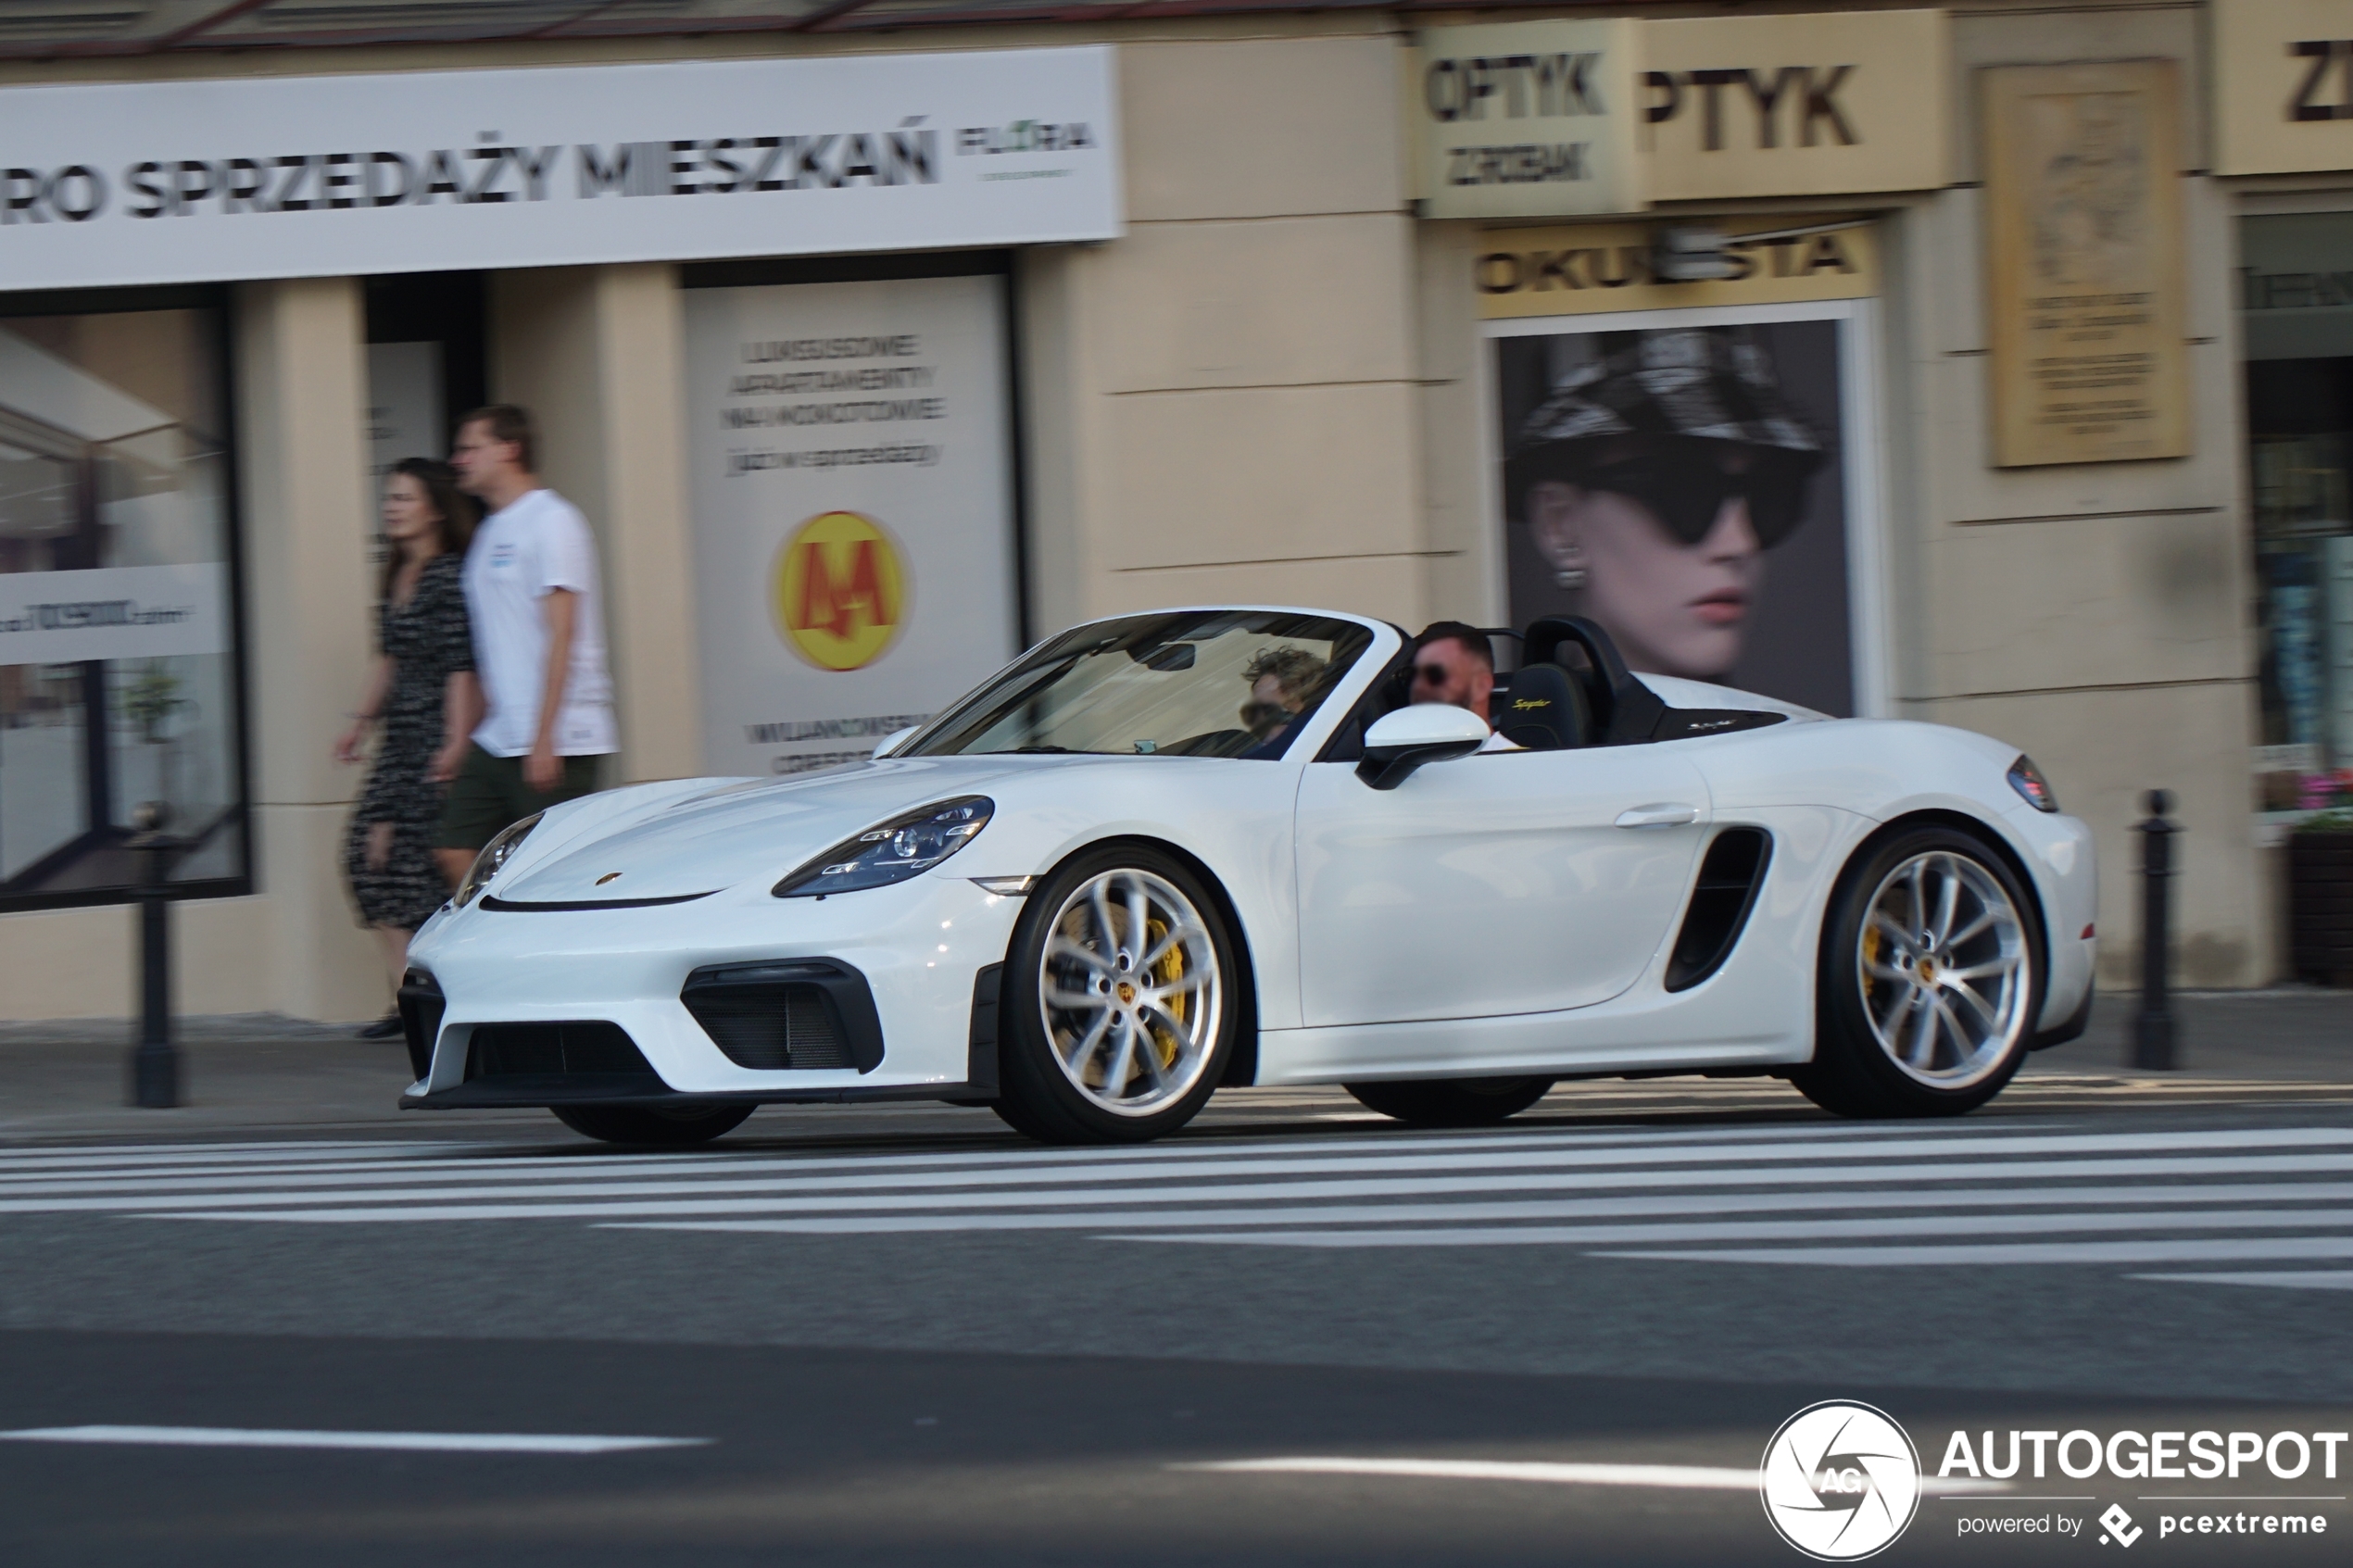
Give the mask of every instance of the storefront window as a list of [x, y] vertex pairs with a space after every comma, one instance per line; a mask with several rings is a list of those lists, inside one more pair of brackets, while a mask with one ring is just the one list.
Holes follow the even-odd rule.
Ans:
[[140, 856], [127, 846], [143, 806], [160, 806], [167, 830], [187, 843], [169, 873], [187, 892], [242, 892], [247, 872], [232, 583], [231, 478], [220, 308], [201, 297], [136, 301], [137, 307], [0, 316], [0, 909], [118, 899], [141, 878]]

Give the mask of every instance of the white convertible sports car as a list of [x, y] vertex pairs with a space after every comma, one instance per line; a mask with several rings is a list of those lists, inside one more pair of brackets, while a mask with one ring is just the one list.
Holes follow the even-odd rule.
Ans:
[[688, 1144], [723, 1135], [761, 1103], [936, 1098], [988, 1105], [1021, 1132], [1056, 1142], [1145, 1140], [1182, 1126], [1221, 1085], [1340, 1084], [1369, 1108], [1414, 1123], [1464, 1124], [1511, 1116], [1561, 1078], [1689, 1073], [1779, 1075], [1834, 1112], [1875, 1117], [1958, 1114], [1997, 1094], [2029, 1050], [2080, 1035], [2092, 1000], [2095, 872], [2090, 834], [2016, 750], [1969, 732], [1910, 721], [1838, 720], [1730, 689], [1629, 672], [1601, 628], [1579, 619], [1537, 621], [1492, 705], [1498, 727], [1457, 707], [1407, 705], [1411, 646], [1386, 622], [1304, 609], [1208, 608], [1133, 615], [1085, 624], [1047, 641], [864, 765], [782, 780], [689, 780], [635, 785], [571, 802], [506, 830], [417, 938], [400, 1002], [420, 1078], [401, 1104], [423, 1109], [545, 1106], [582, 1134], [623, 1143]]

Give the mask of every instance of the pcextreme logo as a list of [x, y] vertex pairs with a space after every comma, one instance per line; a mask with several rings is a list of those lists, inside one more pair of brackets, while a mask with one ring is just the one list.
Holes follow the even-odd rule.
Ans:
[[1867, 1558], [1894, 1543], [1910, 1524], [1919, 1504], [1921, 1469], [1917, 1451], [1905, 1430], [1883, 1411], [1866, 1404], [1826, 1400], [1801, 1411], [1785, 1422], [1768, 1442], [1761, 1467], [1760, 1490], [1765, 1511], [1774, 1529], [1794, 1549], [1817, 1561], [1847, 1562]]
[[797, 528], [779, 549], [772, 573], [773, 608], [781, 636], [799, 657], [822, 670], [844, 672], [874, 663], [894, 644], [906, 620], [910, 583], [900, 549], [879, 522], [858, 512], [832, 511], [808, 519]]

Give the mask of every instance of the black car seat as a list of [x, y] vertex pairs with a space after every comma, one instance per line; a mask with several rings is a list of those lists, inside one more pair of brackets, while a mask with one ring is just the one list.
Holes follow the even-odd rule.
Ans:
[[1587, 696], [1590, 744], [1610, 746], [1651, 741], [1666, 709], [1663, 701], [1631, 674], [1606, 632], [1593, 621], [1579, 617], [1545, 617], [1530, 624], [1523, 643], [1523, 670], [1565, 663], [1581, 651], [1585, 667], [1571, 675]]
[[1592, 743], [1592, 719], [1582, 686], [1560, 665], [1546, 663], [1524, 667], [1508, 677], [1508, 685], [1500, 685], [1492, 702], [1492, 721], [1503, 737], [1527, 749], [1542, 750], [1581, 747]]

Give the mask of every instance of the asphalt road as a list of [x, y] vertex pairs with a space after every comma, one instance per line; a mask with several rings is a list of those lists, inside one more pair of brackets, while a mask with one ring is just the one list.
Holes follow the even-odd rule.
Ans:
[[[2235, 1481], [1937, 1476], [1953, 1431], [2328, 1433], [2353, 1425], [2353, 1086], [2287, 1079], [2144, 1083], [2045, 1073], [1959, 1124], [1862, 1126], [1828, 1120], [1769, 1083], [1579, 1085], [1498, 1130], [1428, 1135], [1362, 1116], [1340, 1095], [1263, 1091], [1222, 1098], [1189, 1135], [1141, 1152], [1040, 1150], [969, 1110], [770, 1110], [708, 1152], [653, 1156], [583, 1144], [546, 1118], [412, 1118], [393, 1127], [0, 1144], [0, 1561], [10, 1564], [532, 1563], [1742, 1563], [1805, 1561], [1772, 1535], [1753, 1478], [1775, 1428], [1816, 1400], [1867, 1400], [1903, 1424], [1928, 1469], [1916, 1517], [1881, 1561], [2344, 1562], [2353, 1444], [2290, 1480], [2251, 1462]], [[2319, 1516], [2321, 1537], [2159, 1535], [2165, 1515]], [[1965, 1523], [2013, 1517], [2050, 1532], [1964, 1535]], [[2098, 1522], [2111, 1503], [2132, 1514], [2129, 1547]]]

